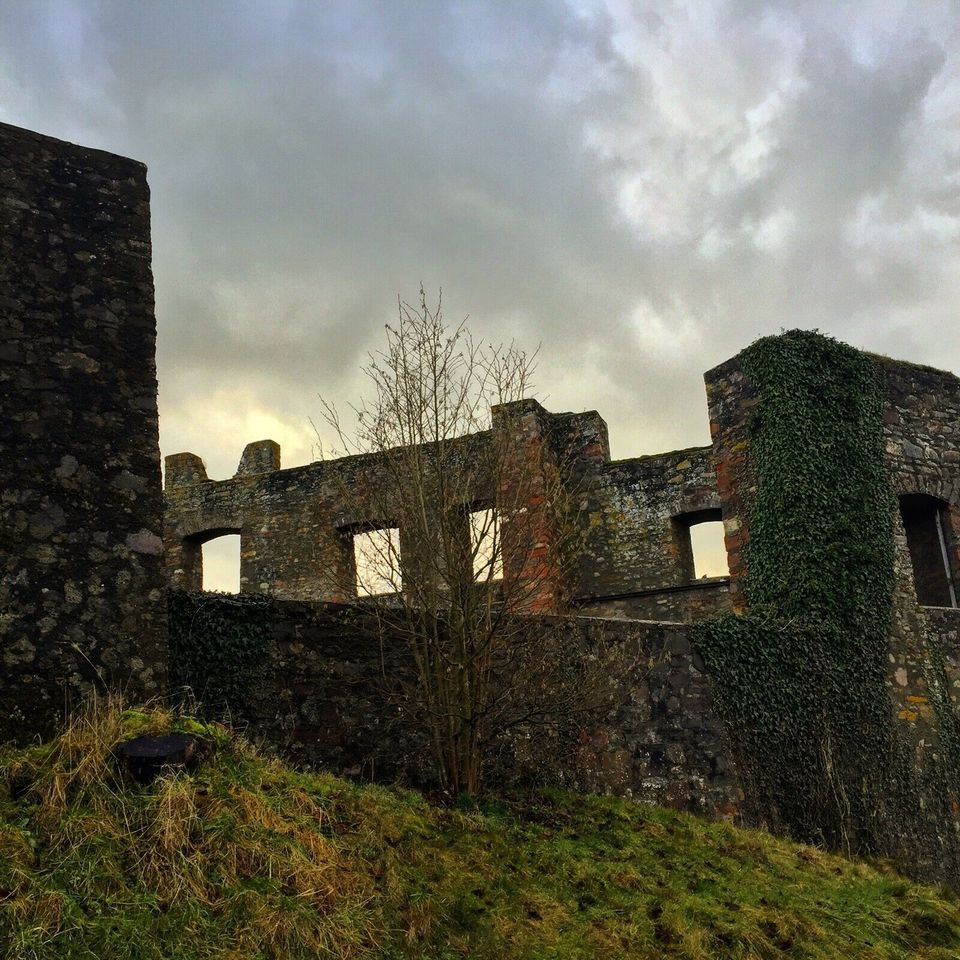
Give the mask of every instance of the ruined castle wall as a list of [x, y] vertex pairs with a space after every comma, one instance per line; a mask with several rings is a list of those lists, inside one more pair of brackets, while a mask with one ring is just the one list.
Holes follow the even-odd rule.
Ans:
[[685, 621], [698, 619], [721, 612], [729, 607], [727, 578], [704, 581], [695, 580], [689, 529], [698, 522], [720, 519], [721, 511], [710, 446], [607, 463], [594, 473], [589, 484], [584, 519], [589, 531], [578, 605], [592, 616], [624, 616], [631, 618]]
[[[393, 527], [392, 517], [380, 515], [396, 482], [384, 460], [373, 455], [350, 457], [281, 470], [279, 448], [269, 440], [247, 445], [236, 477], [221, 481], [208, 480], [200, 458], [192, 454], [178, 454], [166, 457], [165, 496], [165, 537], [168, 580], [175, 587], [190, 590], [202, 589], [202, 562], [199, 544], [224, 533], [239, 533], [241, 540], [241, 593], [258, 593], [291, 600], [345, 602], [356, 598], [352, 532], [378, 526]], [[480, 434], [464, 443], [462, 456], [471, 457], [488, 438]], [[486, 501], [493, 495], [489, 489], [464, 489], [465, 501]], [[268, 458], [255, 453], [268, 445], [274, 456]]]
[[[955, 607], [955, 600], [941, 588], [932, 599], [924, 582], [931, 567], [943, 584], [952, 581], [955, 595], [960, 585], [960, 381], [949, 373], [883, 357], [875, 357], [886, 397], [883, 424], [886, 446], [885, 453], [893, 487], [902, 506], [895, 528], [896, 543], [893, 642], [891, 646], [893, 689], [900, 719], [916, 728], [915, 737], [926, 736], [924, 720], [932, 721], [938, 678], [931, 665], [938, 660], [934, 648], [938, 648], [950, 668], [958, 651], [943, 628], [951, 623], [953, 609], [937, 617], [938, 606]], [[928, 523], [928, 536], [908, 537], [909, 504], [918, 494], [933, 499], [940, 527]]]
[[755, 389], [742, 368], [737, 356], [704, 374], [707, 393], [714, 470], [723, 523], [730, 581], [730, 599], [732, 609], [740, 613], [745, 609], [746, 549], [749, 542], [748, 516], [757, 493], [757, 481], [749, 459], [749, 424], [751, 412], [756, 402]]
[[[874, 357], [886, 398], [883, 420], [886, 448], [885, 455], [893, 489], [897, 495], [924, 494], [944, 502], [943, 525], [954, 581], [960, 568], [960, 380], [952, 374], [882, 357]], [[756, 398], [752, 387], [736, 356], [706, 374], [719, 497], [722, 501], [733, 590], [738, 603], [746, 569], [742, 550], [749, 540], [748, 517], [750, 504], [756, 495], [756, 481], [749, 464], [749, 420]], [[913, 567], [901, 518], [897, 521], [899, 590], [916, 601]]]
[[[951, 374], [881, 357], [874, 357], [886, 399], [883, 415], [886, 460], [893, 490], [897, 495], [925, 494], [943, 502], [942, 526], [954, 583], [960, 566], [960, 426], [960, 381]], [[736, 357], [705, 374], [707, 387], [718, 489], [722, 503], [733, 603], [738, 610], [745, 606], [743, 591], [747, 570], [744, 550], [750, 539], [749, 516], [757, 488], [750, 462], [750, 420], [755, 403], [755, 391]], [[938, 640], [939, 629], [928, 630], [932, 609], [918, 602], [916, 574], [903, 518], [897, 513], [894, 525], [895, 538], [893, 617], [890, 635], [890, 690], [896, 715], [917, 742], [931, 738], [935, 719], [931, 701], [936, 694], [936, 657], [929, 644]], [[925, 544], [931, 564], [944, 570], [940, 547], [935, 535]]]
[[922, 494], [938, 499], [945, 505], [942, 519], [955, 588], [960, 588], [958, 573], [960, 569], [960, 379], [950, 373], [877, 356], [878, 368], [883, 379], [887, 401], [884, 417], [887, 459], [895, 492], [899, 495]]
[[165, 614], [161, 560], [161, 503], [154, 352], [155, 338], [148, 193], [145, 167], [137, 162], [0, 124], [0, 657], [0, 739], [46, 732], [75, 696], [106, 684], [123, 686], [136, 698], [159, 692], [165, 680]]
[[[740, 798], [721, 723], [714, 712], [709, 680], [690, 646], [685, 625], [552, 617], [530, 622], [564, 632], [568, 649], [587, 649], [592, 635], [601, 630], [605, 643], [622, 651], [618, 707], [602, 720], [585, 726], [579, 721], [548, 745], [519, 733], [508, 746], [501, 773], [511, 780], [560, 783], [584, 790], [615, 793], [714, 815], [733, 815]], [[421, 731], [405, 722], [394, 694], [397, 681], [410, 675], [411, 667], [404, 642], [381, 644], [374, 629], [364, 630], [356, 606], [271, 600], [256, 622], [265, 624], [269, 635], [264, 669], [241, 708], [241, 719], [250, 724], [250, 733], [293, 760], [351, 776], [385, 781], [432, 782], [430, 751]], [[231, 599], [209, 594], [197, 599], [204, 604], [229, 604]], [[184, 636], [180, 623], [172, 623], [173, 635]], [[204, 699], [202, 679], [197, 678], [197, 695]]]
[[[548, 457], [565, 478], [579, 511], [587, 546], [570, 590], [576, 605], [591, 616], [691, 621], [728, 609], [728, 580], [695, 581], [690, 543], [690, 524], [720, 517], [719, 505], [709, 447], [611, 463], [605, 422], [595, 412], [553, 415], [531, 400], [510, 421], [518, 436], [517, 457]], [[374, 515], [389, 499], [387, 491], [398, 482], [378, 455], [344, 458], [281, 471], [279, 448], [269, 440], [248, 445], [234, 479], [208, 481], [200, 458], [190, 453], [167, 457], [165, 531], [168, 575], [173, 586], [196, 591], [202, 588], [200, 543], [225, 532], [241, 534], [241, 591], [297, 600], [346, 602], [354, 597], [351, 532], [370, 526], [390, 525], [389, 518]], [[492, 433], [464, 438], [459, 456], [465, 462], [484, 459]], [[537, 546], [522, 555], [531, 568], [549, 560], [550, 530], [533, 531]], [[498, 494], [473, 476], [474, 485], [463, 491], [465, 501], [494, 504]], [[530, 610], [549, 613], [561, 607], [548, 577], [545, 588]]]

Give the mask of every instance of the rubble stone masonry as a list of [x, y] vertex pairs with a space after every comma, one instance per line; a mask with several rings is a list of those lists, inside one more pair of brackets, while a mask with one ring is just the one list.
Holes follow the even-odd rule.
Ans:
[[[573, 605], [589, 616], [690, 622], [729, 608], [727, 577], [696, 581], [690, 538], [691, 526], [722, 517], [710, 447], [611, 462], [605, 422], [597, 413], [551, 413], [534, 401], [524, 401], [509, 419], [494, 416], [494, 430], [506, 423], [524, 433], [519, 448], [528, 456], [532, 447], [560, 471], [576, 505], [586, 547], [569, 584], [555, 584], [537, 568], [550, 551], [518, 550], [525, 563], [514, 574], [544, 585], [528, 606], [533, 613], [564, 612], [563, 596], [572, 598]], [[351, 534], [384, 522], [370, 511], [369, 500], [380, 508], [389, 498], [382, 490], [371, 497], [363, 492], [394, 481], [387, 472], [378, 470], [378, 454], [324, 461], [281, 470], [279, 446], [268, 439], [247, 445], [233, 479], [209, 481], [201, 457], [189, 452], [166, 457], [165, 492], [165, 551], [170, 584], [188, 590], [202, 589], [202, 543], [225, 534], [241, 535], [240, 591], [285, 599], [345, 602], [357, 596], [350, 575], [353, 558]], [[488, 431], [461, 440], [463, 458], [475, 455], [492, 438]], [[465, 501], [497, 505], [498, 492], [478, 485], [465, 493]], [[550, 531], [524, 531], [546, 544]], [[510, 494], [509, 473], [501, 480]], [[526, 479], [531, 496], [536, 488]]]
[[[501, 759], [507, 779], [527, 783], [555, 783], [585, 791], [616, 794], [715, 816], [734, 816], [740, 803], [740, 791], [723, 727], [714, 709], [710, 681], [690, 643], [688, 625], [572, 617], [531, 617], [534, 628], [560, 631], [569, 650], [587, 650], [591, 633], [601, 636], [606, 647], [617, 652], [618, 704], [608, 715], [585, 722], [580, 718], [557, 734], [535, 724], [533, 741], [521, 734], [509, 742]], [[389, 686], [411, 675], [409, 647], [403, 640], [384, 643], [375, 626], [364, 630], [355, 605], [269, 600], [266, 612], [256, 611], [257, 623], [266, 623], [267, 642], [257, 681], [249, 685], [243, 703], [230, 706], [233, 720], [249, 724], [251, 733], [291, 760], [362, 779], [432, 783], [431, 753], [422, 728], [406, 723]], [[195, 620], [190, 606], [173, 605], [172, 634], [188, 644]], [[220, 605], [237, 607], [228, 596], [204, 595], [193, 603], [215, 610]], [[202, 677], [191, 678], [199, 699], [212, 703]]]
[[[354, 536], [390, 524], [389, 502], [397, 481], [375, 454], [282, 469], [280, 447], [270, 439], [247, 444], [233, 478], [211, 481], [198, 454], [167, 456], [165, 490], [160, 487], [148, 186], [143, 164], [0, 124], [0, 741], [46, 734], [70, 704], [96, 688], [123, 687], [135, 700], [167, 691], [166, 585], [193, 593], [203, 590], [202, 545], [221, 534], [240, 534], [240, 592], [270, 597], [270, 668], [248, 698], [252, 734], [265, 737], [296, 759], [372, 776], [411, 774], [426, 754], [421, 745], [392, 736], [388, 704], [377, 695], [381, 650], [342, 626], [334, 607], [357, 600]], [[559, 477], [576, 508], [586, 548], [575, 571], [544, 571], [556, 526], [516, 527], [509, 535], [528, 538], [515, 570], [505, 556], [505, 574], [543, 583], [526, 612], [552, 616], [573, 642], [598, 623], [643, 654], [624, 675], [624, 702], [604, 723], [582, 731], [573, 751], [543, 762], [557, 778], [583, 789], [609, 790], [723, 815], [734, 812], [739, 792], [702, 663], [690, 647], [688, 623], [730, 610], [745, 611], [750, 515], [758, 486], [750, 462], [751, 419], [757, 398], [738, 356], [706, 373], [711, 445], [612, 461], [605, 422], [597, 412], [552, 413], [531, 399], [494, 411], [490, 430], [457, 440], [460, 462], [470, 463], [494, 441], [513, 443], [519, 471], [532, 458], [544, 471], [528, 484], [530, 505]], [[899, 504], [888, 684], [895, 716], [921, 752], [936, 743], [936, 698], [960, 699], [960, 382], [948, 373], [875, 356], [885, 399], [883, 419], [886, 465]], [[696, 579], [689, 531], [700, 523], [722, 521], [730, 577]], [[469, 514], [517, 495], [507, 475], [491, 490], [478, 473], [454, 510], [468, 533]]]
[[166, 663], [155, 347], [148, 188], [143, 164], [0, 124], [0, 659], [0, 741], [45, 733], [79, 695], [108, 686], [124, 687], [134, 698], [156, 694], [164, 688]]

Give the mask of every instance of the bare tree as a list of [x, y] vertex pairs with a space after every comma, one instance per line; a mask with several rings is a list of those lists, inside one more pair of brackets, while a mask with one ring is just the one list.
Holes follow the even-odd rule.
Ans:
[[[359, 583], [362, 602], [372, 610], [383, 643], [407, 643], [415, 666], [415, 680], [403, 700], [429, 733], [443, 787], [455, 794], [479, 790], [485, 762], [510, 730], [522, 724], [548, 723], [586, 706], [584, 663], [575, 668], [558, 632], [531, 615], [564, 610], [584, 536], [574, 490], [550, 438], [539, 431], [538, 405], [529, 400], [534, 358], [513, 345], [499, 346], [475, 340], [464, 323], [448, 328], [439, 302], [431, 308], [422, 289], [416, 307], [400, 301], [396, 326], [388, 325], [386, 349], [370, 356], [364, 370], [372, 386], [372, 398], [351, 408], [354, 425], [347, 428], [333, 404], [323, 400], [324, 419], [337, 435], [344, 454], [355, 454], [346, 482], [364, 520], [355, 530], [356, 569], [349, 572]], [[353, 583], [336, 591], [348, 596]]]

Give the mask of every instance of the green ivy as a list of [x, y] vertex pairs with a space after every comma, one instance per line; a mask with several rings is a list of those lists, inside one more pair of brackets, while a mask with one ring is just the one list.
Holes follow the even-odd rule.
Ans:
[[876, 850], [876, 816], [886, 794], [895, 737], [886, 686], [886, 660], [894, 581], [893, 498], [884, 462], [881, 383], [875, 363], [863, 353], [818, 333], [797, 330], [759, 340], [741, 354], [742, 366], [757, 394], [749, 427], [749, 464], [758, 486], [746, 521], [750, 536], [746, 549], [748, 615], [723, 617], [698, 626], [695, 638], [716, 685], [718, 708], [727, 723], [744, 777], [749, 815], [805, 840]]
[[269, 599], [260, 596], [244, 594], [195, 593], [173, 590], [168, 593], [168, 614], [171, 674], [175, 685], [187, 688], [207, 712], [242, 711], [250, 692], [266, 678], [270, 662]]
[[792, 331], [780, 336], [761, 339], [742, 353], [743, 368], [754, 385], [759, 400], [750, 425], [750, 457], [759, 484], [750, 519], [748, 600], [752, 606], [770, 606], [782, 617], [829, 622], [860, 647], [864, 633], [884, 647], [890, 620], [894, 562], [893, 519], [896, 506], [885, 465], [882, 426], [883, 397], [877, 366], [865, 353], [814, 332]]

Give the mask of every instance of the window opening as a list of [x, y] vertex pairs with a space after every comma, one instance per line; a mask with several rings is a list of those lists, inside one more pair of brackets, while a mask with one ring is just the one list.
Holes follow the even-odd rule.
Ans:
[[357, 596], [368, 597], [401, 592], [402, 586], [400, 562], [399, 530], [396, 526], [358, 531], [353, 536], [353, 542], [356, 576]]
[[673, 517], [673, 523], [681, 571], [681, 579], [687, 582], [706, 578], [725, 577], [729, 576], [728, 560], [724, 539], [724, 529], [719, 508], [711, 508]]
[[500, 519], [496, 511], [491, 509], [480, 509], [469, 513], [474, 579], [480, 583], [503, 579], [502, 546], [502, 533]]
[[941, 500], [924, 494], [910, 494], [899, 497], [900, 512], [909, 550], [918, 602], [926, 606], [957, 607], [957, 595], [950, 557], [950, 531], [948, 523], [947, 504]]
[[240, 592], [241, 538], [238, 533], [220, 535], [202, 543], [202, 589], [206, 591], [216, 591], [236, 594]]
[[729, 572], [724, 537], [724, 529], [721, 521], [706, 521], [689, 527], [695, 579], [729, 576]]

